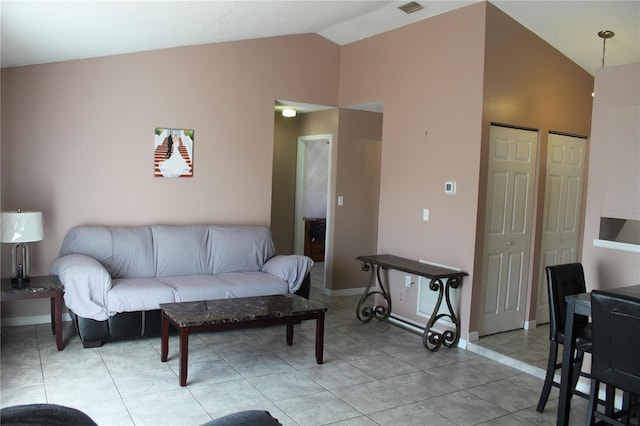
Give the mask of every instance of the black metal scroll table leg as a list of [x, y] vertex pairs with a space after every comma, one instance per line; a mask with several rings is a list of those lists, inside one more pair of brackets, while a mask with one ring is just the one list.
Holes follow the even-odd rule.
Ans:
[[[371, 272], [369, 282], [357, 306], [356, 311], [357, 316], [360, 321], [365, 323], [370, 321], [374, 317], [381, 319], [389, 317], [391, 310], [391, 299], [381, 280], [380, 272], [381, 266], [368, 263], [363, 263], [362, 270]], [[384, 299], [386, 303], [386, 306], [380, 305], [375, 305], [375, 295], [377, 294], [381, 295]], [[370, 296], [374, 296], [374, 307], [364, 305]], [[380, 290], [370, 290], [376, 284], [376, 278]]]
[[[432, 291], [438, 292], [438, 298], [432, 314], [426, 326], [423, 336], [423, 344], [426, 349], [433, 352], [437, 351], [441, 345], [448, 347], [456, 346], [459, 340], [459, 336], [460, 320], [456, 315], [452, 306], [450, 298], [450, 288], [458, 288], [461, 283], [461, 278], [448, 278], [445, 283], [440, 279], [435, 279], [430, 282], [429, 287]], [[433, 328], [436, 322], [443, 318], [448, 318], [454, 325], [454, 329], [445, 331], [441, 333]], [[438, 314], [443, 298], [444, 297], [449, 312]]]

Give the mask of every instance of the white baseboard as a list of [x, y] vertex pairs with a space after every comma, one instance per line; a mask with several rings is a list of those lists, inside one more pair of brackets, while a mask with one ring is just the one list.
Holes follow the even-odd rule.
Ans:
[[533, 320], [529, 321], [525, 321], [524, 323], [524, 327], [522, 327], [526, 330], [532, 330], [536, 329], [537, 325], [536, 320]]
[[[51, 315], [35, 315], [33, 316], [12, 317], [2, 318], [1, 323], [2, 327], [25, 326], [29, 325], [46, 324], [51, 324]], [[62, 318], [63, 322], [72, 320], [68, 313], [63, 313]]]

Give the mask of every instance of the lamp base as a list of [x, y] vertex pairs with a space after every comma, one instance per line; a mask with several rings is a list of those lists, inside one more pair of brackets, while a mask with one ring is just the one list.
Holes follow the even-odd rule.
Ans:
[[11, 278], [11, 284], [13, 288], [25, 288], [29, 286], [30, 278], [28, 277], [21, 278], [17, 277], [13, 277], [15, 278]]

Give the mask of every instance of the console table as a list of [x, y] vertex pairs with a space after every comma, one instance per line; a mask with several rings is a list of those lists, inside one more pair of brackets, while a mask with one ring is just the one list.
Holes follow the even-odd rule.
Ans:
[[[459, 340], [459, 332], [460, 322], [451, 304], [450, 295], [450, 289], [458, 288], [462, 283], [463, 277], [468, 275], [468, 273], [444, 267], [424, 263], [392, 255], [383, 254], [379, 255], [360, 256], [355, 258], [363, 263], [362, 267], [363, 271], [370, 271], [370, 277], [369, 282], [357, 306], [357, 316], [360, 321], [366, 323], [374, 317], [378, 319], [387, 319], [391, 313], [390, 287], [387, 282], [386, 289], [381, 278], [381, 270], [392, 269], [424, 277], [430, 280], [429, 289], [438, 293], [438, 299], [423, 334], [423, 344], [425, 348], [433, 352], [438, 350], [442, 344], [447, 347], [456, 346]], [[454, 329], [440, 332], [433, 328], [436, 322], [443, 318], [449, 318], [454, 325]], [[372, 307], [365, 304], [368, 298], [379, 294], [384, 300], [384, 305], [376, 305]], [[449, 313], [438, 313], [444, 297]], [[372, 289], [377, 281], [379, 290]]]

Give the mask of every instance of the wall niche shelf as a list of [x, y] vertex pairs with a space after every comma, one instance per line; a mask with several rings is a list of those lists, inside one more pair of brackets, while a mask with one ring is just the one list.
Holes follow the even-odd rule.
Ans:
[[617, 250], [638, 253], [640, 253], [640, 245], [627, 243], [618, 242], [598, 239], [593, 239], [593, 246], [598, 247]]

